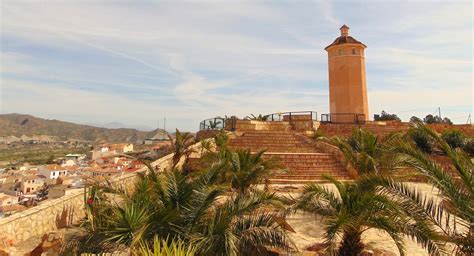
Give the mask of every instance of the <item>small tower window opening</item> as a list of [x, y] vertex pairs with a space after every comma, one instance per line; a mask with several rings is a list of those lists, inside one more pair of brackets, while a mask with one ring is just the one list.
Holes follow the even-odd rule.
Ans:
[[338, 52], [339, 55], [344, 55], [344, 49], [339, 49]]
[[359, 54], [357, 49], [353, 48], [352, 51], [353, 56], [354, 55], [358, 55]]

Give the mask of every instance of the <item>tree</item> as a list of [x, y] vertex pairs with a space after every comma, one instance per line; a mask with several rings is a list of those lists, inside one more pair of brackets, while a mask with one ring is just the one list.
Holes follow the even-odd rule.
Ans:
[[313, 183], [305, 186], [301, 195], [294, 204], [294, 209], [301, 210], [325, 217], [324, 223], [325, 231], [325, 243], [327, 253], [347, 256], [360, 255], [365, 246], [361, 237], [364, 232], [370, 229], [377, 229], [388, 233], [396, 245], [401, 255], [406, 255], [402, 236], [407, 235], [412, 237], [423, 246], [428, 248], [429, 252], [435, 255], [442, 251], [443, 245], [437, 241], [436, 231], [420, 216], [411, 213], [410, 209], [405, 208], [403, 204], [396, 201], [389, 195], [382, 193], [378, 193], [378, 176], [365, 176], [352, 183], [338, 181], [330, 177], [325, 176], [335, 187], [335, 192], [322, 185]]
[[223, 123], [222, 122], [216, 118], [215, 118], [213, 122], [212, 119], [209, 123], [209, 128], [213, 130], [218, 128], [219, 125]]
[[412, 116], [409, 121], [411, 123], [416, 123], [423, 122], [423, 120], [418, 117], [414, 116]]
[[256, 116], [253, 114], [250, 115], [252, 116], [247, 116], [246, 119], [248, 120], [263, 121], [267, 121], [269, 116], [268, 115], [264, 115], [260, 114], [257, 116]]
[[[375, 173], [389, 171], [397, 167], [397, 161], [389, 151], [385, 149], [384, 143], [380, 141], [376, 135], [362, 128], [357, 128], [353, 130], [351, 137], [347, 139], [336, 137], [327, 140], [329, 143], [338, 147], [341, 152], [344, 156], [345, 162], [347, 166], [356, 170], [361, 175], [371, 173]], [[387, 136], [386, 140], [390, 140], [393, 136], [396, 137], [397, 135]]]
[[463, 133], [460, 131], [456, 129], [446, 129], [442, 134], [441, 136], [446, 143], [452, 148], [454, 149], [457, 148], [462, 148], [464, 145], [464, 141], [465, 137]]
[[419, 149], [426, 153], [430, 153], [429, 154], [433, 152], [434, 143], [433, 139], [420, 129], [421, 126], [423, 126], [423, 123], [414, 123], [414, 125], [408, 130], [407, 135], [413, 141], [415, 146]]
[[178, 239], [172, 240], [167, 239], [165, 240], [159, 239], [156, 235], [152, 242], [148, 243], [144, 242], [141, 244], [140, 249], [137, 253], [131, 255], [150, 256], [192, 256], [196, 255], [196, 247], [189, 244], [185, 244], [182, 240]]
[[189, 147], [193, 144], [194, 144], [194, 139], [193, 135], [188, 132], [181, 133], [177, 128], [176, 130], [175, 137], [174, 139], [171, 135], [168, 135], [171, 142], [172, 148], [173, 153], [172, 168], [175, 168], [183, 157], [184, 157], [184, 166], [186, 166], [186, 163], [189, 157], [194, 151], [195, 150]]
[[429, 124], [438, 124], [436, 123], [443, 124], [448, 124], [452, 125], [453, 124], [451, 120], [448, 118], [447, 117], [443, 118], [442, 118], [439, 116], [438, 115], [434, 116], [432, 114], [428, 114], [423, 120], [424, 123]]
[[146, 174], [142, 174], [132, 190], [112, 190], [108, 188], [93, 188], [94, 195], [104, 195], [101, 191], [107, 191], [113, 195], [114, 200], [86, 200], [91, 209], [86, 226], [94, 225], [83, 241], [94, 241], [94, 245], [110, 248], [125, 245], [135, 251], [140, 250], [141, 245], [153, 243], [155, 237], [166, 237], [174, 241], [181, 241], [195, 249], [197, 255], [250, 255], [266, 250], [266, 246], [275, 246], [286, 249], [291, 246], [282, 224], [278, 220], [282, 217], [277, 211], [271, 210], [276, 198], [273, 194], [257, 190], [253, 190], [243, 194], [234, 193], [223, 197], [226, 187], [218, 183], [219, 174], [223, 171], [223, 165], [215, 163], [199, 175], [191, 178], [178, 170], [174, 170], [164, 173], [159, 173], [152, 169]]
[[[395, 152], [404, 158], [404, 162], [407, 166], [411, 167], [424, 177], [439, 190], [442, 200], [439, 205], [432, 199], [428, 199], [415, 190], [404, 187], [406, 186], [390, 184], [391, 189], [396, 192], [398, 196], [402, 196], [406, 198], [408, 202], [414, 203], [413, 211], [424, 212], [428, 218], [445, 234], [447, 241], [455, 244], [459, 254], [464, 253], [467, 255], [474, 253], [474, 178], [473, 174], [474, 168], [474, 164], [466, 153], [459, 149], [454, 149], [441, 137], [425, 125], [420, 124], [419, 130], [432, 139], [445, 153], [451, 161], [454, 168], [454, 172], [445, 169], [427, 154], [406, 141], [402, 140], [397, 141], [394, 148]], [[464, 231], [457, 227], [465, 227]]]
[[382, 110], [381, 114], [379, 115], [374, 115], [374, 120], [377, 121], [401, 121], [401, 119], [395, 114], [390, 114]]
[[230, 181], [230, 187], [243, 194], [247, 192], [251, 185], [257, 184], [266, 179], [273, 174], [273, 172], [281, 171], [281, 167], [275, 158], [264, 159], [263, 156], [266, 151], [263, 150], [253, 154], [248, 150], [238, 150], [232, 153], [229, 166], [225, 174], [225, 180]]

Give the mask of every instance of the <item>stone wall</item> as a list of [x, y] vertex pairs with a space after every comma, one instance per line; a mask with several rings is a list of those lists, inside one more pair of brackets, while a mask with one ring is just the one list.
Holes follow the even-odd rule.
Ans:
[[406, 131], [409, 129], [410, 125], [409, 123], [395, 122], [368, 122], [364, 124], [344, 123], [321, 123], [318, 129], [320, 131], [325, 135], [330, 137], [335, 136], [347, 137], [351, 135], [354, 128], [360, 127], [368, 130], [380, 136], [385, 136], [393, 132]]
[[[407, 131], [410, 127], [410, 123], [403, 122], [389, 121], [384, 122], [367, 122], [363, 124], [343, 123], [321, 123], [318, 130], [323, 132], [327, 136], [339, 136], [346, 137], [351, 135], [354, 128], [360, 127], [368, 130], [371, 132], [383, 137], [393, 132], [403, 132]], [[473, 137], [474, 135], [474, 126], [470, 125], [458, 125], [436, 124], [429, 124], [428, 127], [440, 133], [447, 129], [457, 129], [464, 133], [466, 136]]]
[[225, 130], [230, 131], [232, 130], [232, 121], [234, 121], [236, 131], [262, 130], [277, 131], [286, 131], [291, 130], [291, 127], [289, 122], [285, 121], [267, 121], [245, 120], [234, 120], [228, 119], [226, 122]]
[[[41, 204], [19, 213], [14, 214], [6, 218], [0, 219], [0, 239], [10, 240], [11, 243], [16, 244], [34, 236], [39, 236], [57, 229], [68, 227], [78, 222], [85, 217], [84, 208], [84, 197], [85, 189], [76, 189], [74, 190], [69, 190], [66, 195], [57, 199], [48, 200]], [[113, 178], [110, 182], [115, 186], [128, 186], [133, 185], [137, 177], [136, 173], [127, 173]], [[152, 165], [160, 171], [165, 171], [171, 165], [172, 153], [152, 163]], [[148, 169], [144, 168], [137, 172], [144, 172]], [[196, 143], [194, 147], [198, 147]]]
[[435, 131], [439, 133], [441, 133], [447, 129], [455, 129], [459, 130], [467, 136], [470, 137], [474, 137], [474, 126], [469, 124], [459, 125], [438, 124], [437, 124], [429, 124], [428, 126]]

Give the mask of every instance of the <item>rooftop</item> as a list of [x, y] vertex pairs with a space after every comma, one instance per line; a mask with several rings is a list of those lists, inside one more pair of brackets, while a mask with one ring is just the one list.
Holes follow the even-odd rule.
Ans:
[[347, 25], [343, 25], [340, 29], [341, 33], [341, 36], [335, 39], [331, 44], [326, 47], [325, 46], [325, 50], [329, 49], [329, 48], [337, 45], [348, 44], [358, 44], [366, 48], [367, 46], [349, 35], [349, 28]]

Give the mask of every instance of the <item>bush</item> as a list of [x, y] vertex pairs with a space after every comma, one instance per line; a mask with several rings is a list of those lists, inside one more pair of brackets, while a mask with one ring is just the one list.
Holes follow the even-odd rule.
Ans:
[[464, 146], [464, 134], [460, 131], [456, 129], [447, 129], [442, 133], [441, 137], [445, 140], [447, 144], [449, 144], [451, 148], [460, 148]]
[[474, 155], [474, 138], [467, 138], [465, 141], [463, 148], [465, 152], [466, 152], [471, 155]]
[[311, 136], [312, 139], [314, 140], [318, 140], [318, 139], [326, 137], [323, 131], [319, 130], [313, 130], [313, 132]]
[[414, 116], [412, 116], [409, 121], [411, 123], [420, 123], [424, 121], [418, 117]]
[[451, 120], [449, 118], [445, 117], [446, 118], [442, 118], [439, 116], [434, 116], [430, 114], [423, 119], [424, 123], [429, 124], [448, 124], [452, 125], [453, 124]]
[[426, 153], [432, 153], [433, 149], [433, 142], [431, 138], [420, 130], [415, 128], [411, 128], [408, 133], [410, 137], [413, 141], [415, 143], [416, 147]]
[[381, 114], [379, 116], [378, 114], [374, 115], [374, 121], [401, 121], [401, 119], [395, 114], [390, 114], [382, 110]]

